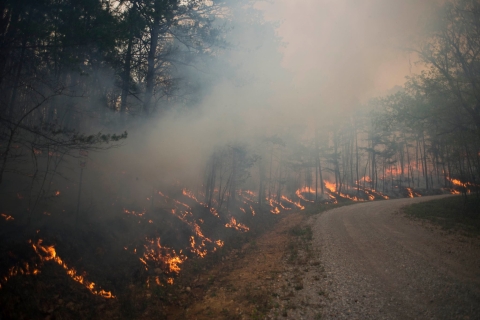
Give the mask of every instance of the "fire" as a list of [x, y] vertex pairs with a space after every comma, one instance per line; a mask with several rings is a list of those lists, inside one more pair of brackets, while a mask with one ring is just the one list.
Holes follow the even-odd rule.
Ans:
[[407, 192], [408, 192], [408, 196], [411, 198], [415, 197], [414, 196], [411, 188], [406, 188]]
[[285, 196], [280, 197], [285, 201], [297, 207], [301, 210], [304, 210], [305, 208], [305, 207], [301, 205], [300, 201], [296, 202], [294, 202], [294, 201], [290, 199]]
[[248, 190], [242, 190], [244, 191], [240, 191], [239, 194], [244, 200], [244, 203], [247, 204], [248, 204], [247, 202], [253, 203], [257, 203], [254, 199], [256, 198], [256, 194], [252, 191]]
[[275, 208], [269, 211], [273, 214], [279, 214], [280, 213], [280, 209], [279, 211], [278, 207], [273, 207]]
[[56, 196], [58, 196], [62, 193], [58, 190], [54, 192], [55, 197]]
[[372, 182], [371, 178], [369, 176], [366, 176], [362, 177], [358, 182], [357, 180], [357, 184], [359, 184], [364, 181], [368, 183]]
[[0, 290], [2, 287], [2, 283], [4, 284], [11, 278], [18, 275], [18, 274], [25, 275], [36, 275], [41, 272], [40, 271], [37, 265], [30, 266], [26, 261], [23, 265], [23, 267], [21, 266], [14, 266], [9, 268], [8, 273], [7, 275], [0, 278]]
[[215, 208], [211, 207], [210, 210], [210, 211], [214, 216], [219, 217], [219, 215], [217, 211], [216, 212]]
[[353, 201], [359, 202], [363, 202], [364, 200], [359, 198], [355, 196], [350, 196], [349, 194], [339, 193], [339, 194], [341, 197], [349, 199]]
[[230, 222], [226, 224], [225, 223], [225, 227], [229, 228], [233, 228], [239, 231], [245, 232], [249, 231], [249, 228], [243, 224], [241, 223], [237, 223], [236, 219], [233, 217], [231, 217]]
[[[353, 201], [359, 202], [364, 201], [363, 199], [359, 198], [356, 196], [352, 196], [348, 194], [340, 192], [336, 192], [336, 185], [326, 180], [324, 181], [326, 189], [330, 191], [328, 192], [334, 193], [343, 198], [349, 199]], [[331, 199], [332, 197], [333, 199], [332, 195], [329, 195]], [[375, 198], [373, 196], [373, 199], [371, 198], [369, 199], [373, 200]]]
[[416, 197], [421, 197], [422, 195], [416, 192], [411, 188], [406, 188], [407, 192], [408, 192], [408, 196], [411, 198]]
[[253, 216], [255, 216], [255, 212], [252, 206], [250, 204], [250, 209], [252, 213]]
[[13, 220], [15, 219], [11, 216], [7, 214], [4, 213], [0, 214], [0, 216], [1, 216], [7, 221]]
[[89, 290], [93, 294], [101, 296], [105, 298], [116, 298], [112, 293], [108, 291], [95, 289], [95, 283], [90, 281], [86, 280], [84, 276], [77, 273], [77, 272], [74, 268], [70, 268], [57, 254], [54, 246], [46, 246], [42, 245], [43, 240], [39, 239], [36, 244], [31, 242], [33, 248], [42, 261], [48, 261], [52, 260], [62, 267], [71, 278], [75, 281], [81, 284]]
[[156, 265], [161, 267], [166, 273], [174, 274], [178, 274], [181, 270], [180, 265], [188, 258], [181, 254], [177, 254], [174, 249], [170, 248], [161, 246], [160, 238], [152, 239], [147, 238], [144, 246], [145, 250], [143, 257], [139, 258], [139, 259], [145, 266], [148, 271], [148, 261], [150, 261]]
[[330, 192], [336, 192], [336, 186], [335, 184], [330, 182], [326, 180], [324, 180], [325, 186]]
[[302, 193], [306, 193], [315, 194], [315, 190], [309, 187], [304, 187], [297, 190], [296, 191], [296, 195], [301, 199], [307, 202], [311, 202], [313, 203], [314, 201], [306, 199], [302, 194]]
[[453, 185], [462, 187], [466, 187], [467, 185], [467, 183], [462, 183], [460, 180], [451, 178], [449, 177], [446, 178], [453, 184]]
[[142, 217], [145, 215], [146, 211], [145, 209], [141, 212], [136, 211], [132, 210], [131, 211], [124, 208], [124, 210], [123, 208], [124, 213], [135, 216]]
[[269, 205], [274, 209], [270, 211], [275, 214], [281, 213], [277, 207], [278, 206], [285, 210], [291, 210], [291, 208], [286, 207], [279, 201], [277, 201], [273, 199], [265, 198], [268, 202], [269, 200]]
[[333, 203], [333, 204], [337, 204], [338, 203], [337, 199], [332, 195], [331, 194], [327, 195], [329, 196]]
[[183, 195], [184, 195], [192, 199], [196, 202], [203, 206], [205, 204], [201, 202], [200, 202], [193, 193], [184, 188], [182, 191]]
[[244, 192], [254, 197], [256, 196], [254, 192], [249, 190], [245, 190]]
[[[205, 248], [204, 250], [205, 246], [204, 240], [196, 249], [196, 244], [194, 236], [190, 236], [191, 251], [196, 254], [200, 257], [203, 258], [207, 255], [208, 252]], [[203, 251], [202, 249], [203, 247]]]

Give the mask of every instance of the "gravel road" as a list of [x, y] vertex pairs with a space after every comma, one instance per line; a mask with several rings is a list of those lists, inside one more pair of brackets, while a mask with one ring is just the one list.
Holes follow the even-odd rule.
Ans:
[[325, 292], [326, 299], [321, 311], [322, 319], [480, 319], [480, 250], [477, 239], [447, 235], [436, 229], [430, 229], [397, 213], [401, 207], [416, 202], [430, 200], [435, 197], [420, 198], [370, 202], [338, 208], [324, 213], [313, 222], [314, 237], [313, 242], [320, 252], [320, 260], [324, 269], [321, 283], [316, 283], [306, 280], [305, 292], [313, 296], [320, 285]]

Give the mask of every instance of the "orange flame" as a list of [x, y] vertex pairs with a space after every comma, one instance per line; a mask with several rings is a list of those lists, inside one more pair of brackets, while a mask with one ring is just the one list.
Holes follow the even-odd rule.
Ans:
[[297, 207], [301, 210], [304, 210], [305, 208], [305, 207], [301, 205], [300, 201], [296, 202], [294, 202], [294, 201], [290, 199], [285, 196], [280, 197], [285, 201]]
[[31, 267], [28, 263], [25, 262], [23, 266], [14, 266], [9, 268], [8, 273], [7, 275], [0, 278], [0, 290], [2, 287], [2, 283], [4, 284], [11, 278], [19, 274], [24, 275], [36, 275], [41, 272], [36, 264]]
[[69, 268], [67, 264], [58, 256], [54, 247], [55, 246], [43, 246], [42, 244], [43, 240], [40, 239], [36, 244], [30, 242], [33, 248], [42, 261], [47, 261], [51, 260], [55, 262], [62, 267], [71, 278], [75, 281], [81, 284], [89, 290], [92, 294], [101, 296], [104, 298], [115, 298], [115, 296], [110, 292], [103, 290], [99, 290], [95, 289], [95, 283], [90, 281], [86, 280], [84, 276], [77, 274], [77, 271], [73, 268]]
[[226, 224], [225, 223], [225, 227], [229, 228], [233, 228], [239, 231], [245, 232], [249, 231], [249, 228], [243, 224], [241, 223], [237, 223], [236, 219], [233, 217], [231, 217], [230, 222]]
[[3, 213], [1, 214], [0, 215], [7, 221], [13, 220], [15, 219], [11, 216], [7, 214]]
[[307, 202], [311, 202], [313, 203], [314, 201], [309, 200], [302, 195], [302, 193], [306, 193], [315, 194], [315, 190], [309, 187], [304, 187], [297, 190], [296, 191], [296, 195], [301, 199]]
[[162, 270], [167, 270], [164, 272], [169, 273], [178, 274], [181, 270], [180, 265], [188, 258], [185, 256], [180, 254], [176, 254], [175, 250], [167, 247], [162, 247], [160, 243], [160, 238], [152, 239], [147, 238], [146, 241], [147, 242], [144, 246], [145, 250], [143, 257], [138, 259], [144, 264], [146, 269], [148, 270], [148, 265], [147, 261], [152, 261], [155, 265], [159, 265]]
[[335, 184], [330, 182], [326, 180], [324, 180], [325, 186], [330, 192], [336, 192], [336, 186]]
[[273, 214], [279, 214], [280, 213], [280, 209], [279, 211], [278, 207], [273, 207], [275, 208], [269, 211]]

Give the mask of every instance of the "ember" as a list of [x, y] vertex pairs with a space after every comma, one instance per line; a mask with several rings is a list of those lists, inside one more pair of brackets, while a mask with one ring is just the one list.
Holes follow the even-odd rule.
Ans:
[[13, 220], [15, 219], [11, 216], [7, 214], [4, 213], [0, 214], [0, 216], [1, 216], [7, 221]]

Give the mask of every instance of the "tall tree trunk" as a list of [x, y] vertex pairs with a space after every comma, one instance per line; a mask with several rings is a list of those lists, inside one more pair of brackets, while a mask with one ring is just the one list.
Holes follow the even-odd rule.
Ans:
[[129, 36], [129, 38], [127, 48], [124, 65], [124, 71], [122, 77], [122, 87], [121, 100], [120, 113], [125, 114], [127, 106], [127, 101], [129, 92], [130, 82], [131, 64], [132, 56], [133, 36], [133, 32], [131, 32]]
[[144, 113], [147, 115], [152, 112], [152, 101], [155, 84], [156, 59], [156, 52], [158, 44], [159, 36], [159, 31], [160, 27], [159, 25], [160, 21], [158, 16], [156, 15], [153, 22], [150, 33], [150, 46], [147, 59], [147, 64], [146, 87], [145, 97], [144, 104]]

